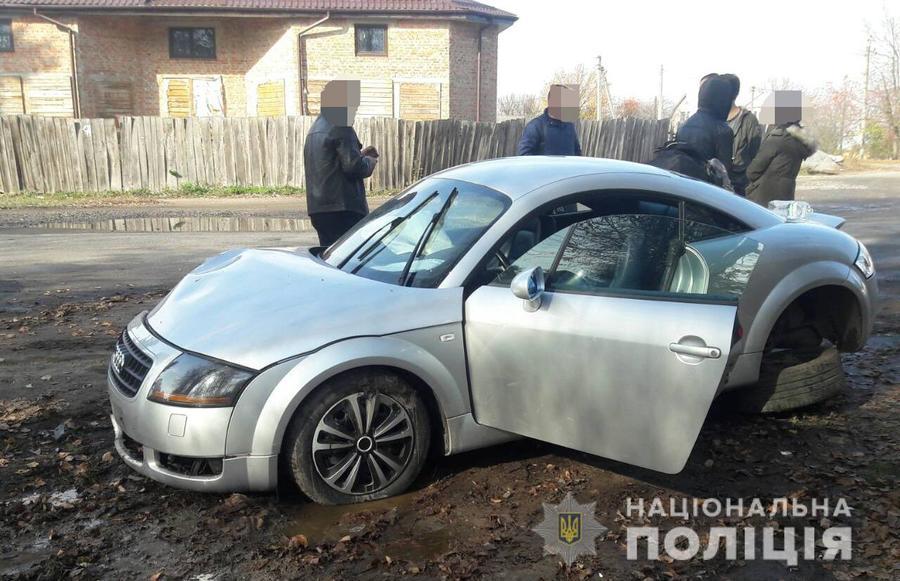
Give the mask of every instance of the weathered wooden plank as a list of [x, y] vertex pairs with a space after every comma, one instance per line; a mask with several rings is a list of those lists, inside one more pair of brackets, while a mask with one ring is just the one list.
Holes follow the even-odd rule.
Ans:
[[80, 161], [78, 138], [78, 124], [76, 120], [72, 119], [65, 119], [66, 137], [67, 143], [66, 147], [68, 154], [68, 163], [70, 164], [73, 181], [73, 191], [84, 191], [84, 178]]
[[137, 156], [141, 189], [153, 189], [148, 151], [150, 147], [148, 132], [148, 124], [145, 117], [136, 117], [134, 125], [137, 149]]
[[264, 126], [259, 119], [249, 118], [249, 146], [250, 150], [249, 163], [250, 185], [264, 185], [266, 177], [266, 169], [264, 166], [264, 145], [265, 139]]
[[175, 141], [175, 128], [176, 120], [171, 118], [163, 120], [164, 147], [165, 167], [165, 187], [168, 189], [175, 189], [178, 187], [177, 168], [178, 162]]
[[156, 173], [157, 190], [161, 190], [165, 188], [168, 182], [166, 172], [167, 165], [166, 161], [165, 138], [165, 134], [162, 117], [152, 117], [152, 124], [153, 138], [155, 143], [154, 152], [156, 157], [154, 166]]
[[275, 119], [271, 117], [263, 117], [261, 123], [260, 130], [265, 132], [266, 153], [263, 163], [266, 169], [266, 173], [265, 186], [277, 186], [279, 147], [276, 132]]
[[14, 118], [10, 117], [0, 116], [0, 186], [2, 186], [3, 192], [9, 194], [18, 194], [21, 190], [21, 186], [19, 180], [19, 167], [16, 158], [10, 125], [14, 122]]
[[106, 153], [108, 164], [109, 188], [116, 191], [122, 190], [121, 163], [119, 156], [119, 133], [115, 119], [102, 119], [102, 125], [104, 130], [106, 145]]
[[204, 119], [200, 118], [189, 118], [188, 123], [193, 125], [192, 137], [193, 153], [193, 158], [195, 166], [196, 184], [201, 185], [205, 185], [208, 183], [207, 178], [207, 161], [205, 156], [204, 139]]
[[22, 135], [22, 151], [29, 170], [30, 182], [29, 190], [37, 192], [47, 191], [41, 166], [36, 133], [35, 120], [36, 118], [28, 116], [19, 116]]
[[232, 127], [236, 121], [231, 118], [222, 118], [222, 142], [224, 173], [224, 180], [226, 185], [235, 185], [234, 146], [233, 132]]
[[59, 186], [61, 190], [69, 192], [75, 191], [71, 171], [71, 164], [68, 155], [68, 142], [66, 134], [66, 126], [64, 118], [54, 118], [52, 121], [53, 128], [52, 133], [54, 152], [57, 157], [59, 165]]
[[97, 187], [99, 191], [108, 191], [110, 186], [109, 173], [109, 168], [107, 156], [107, 148], [105, 130], [104, 124], [102, 119], [93, 119], [91, 122], [91, 138], [94, 155], [94, 169], [97, 182]]
[[80, 139], [82, 159], [82, 166], [85, 177], [85, 187], [87, 191], [98, 191], [98, 182], [96, 174], [96, 166], [94, 160], [94, 153], [92, 137], [93, 131], [90, 119], [82, 119], [81, 124]]
[[213, 149], [213, 155], [215, 159], [215, 166], [216, 170], [214, 182], [217, 185], [230, 185], [226, 178], [227, 172], [227, 165], [226, 154], [224, 144], [224, 118], [220, 117], [214, 117], [212, 125]]

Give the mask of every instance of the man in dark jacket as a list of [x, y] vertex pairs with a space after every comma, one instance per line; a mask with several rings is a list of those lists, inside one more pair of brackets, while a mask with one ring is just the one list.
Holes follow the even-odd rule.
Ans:
[[580, 156], [582, 152], [574, 124], [578, 118], [580, 103], [578, 87], [563, 85], [551, 85], [548, 97], [548, 106], [541, 115], [531, 120], [526, 126], [518, 144], [517, 155], [559, 155]]
[[730, 74], [721, 75], [731, 84], [733, 97], [727, 121], [734, 135], [733, 144], [732, 169], [729, 177], [735, 192], [744, 196], [749, 180], [746, 174], [747, 168], [759, 150], [761, 139], [761, 131], [759, 123], [756, 117], [752, 112], [737, 105], [736, 100], [740, 90], [740, 80], [736, 75]]
[[732, 85], [719, 74], [708, 75], [702, 80], [698, 95], [698, 110], [677, 130], [676, 141], [685, 144], [692, 149], [704, 160], [718, 159], [730, 174], [732, 165], [733, 145], [733, 133], [726, 122], [732, 103]]
[[340, 81], [330, 81], [321, 92], [321, 112], [310, 129], [305, 142], [304, 155], [308, 211], [313, 226], [317, 232], [321, 246], [330, 246], [368, 213], [363, 179], [370, 177], [376, 165], [378, 154], [374, 147], [363, 148], [352, 126], [360, 100], [360, 81]]

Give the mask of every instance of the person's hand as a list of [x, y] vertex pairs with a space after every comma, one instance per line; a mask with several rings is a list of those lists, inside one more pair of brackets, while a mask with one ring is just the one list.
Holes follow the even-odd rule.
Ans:
[[361, 154], [364, 156], [375, 158], [377, 159], [379, 156], [377, 149], [373, 146], [369, 145], [362, 149]]
[[372, 160], [373, 166], [377, 165], [378, 161], [378, 157], [376, 156], [368, 155], [364, 157]]

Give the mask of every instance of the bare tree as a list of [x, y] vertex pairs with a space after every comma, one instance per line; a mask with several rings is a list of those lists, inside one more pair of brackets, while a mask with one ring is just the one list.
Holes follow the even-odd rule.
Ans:
[[885, 8], [884, 18], [879, 29], [871, 33], [874, 49], [872, 54], [873, 86], [871, 93], [874, 117], [872, 120], [883, 125], [889, 145], [891, 159], [900, 159], [900, 22]]
[[804, 123], [815, 136], [822, 149], [829, 152], [844, 153], [845, 149], [851, 146], [853, 136], [859, 135], [862, 108], [859, 102], [859, 92], [857, 84], [845, 77], [840, 85], [827, 85], [821, 89], [811, 92], [809, 100], [811, 106], [804, 113]]
[[533, 94], [508, 94], [501, 97], [498, 101], [498, 116], [500, 120], [520, 118], [529, 119], [534, 117], [540, 113], [543, 107], [541, 98]]

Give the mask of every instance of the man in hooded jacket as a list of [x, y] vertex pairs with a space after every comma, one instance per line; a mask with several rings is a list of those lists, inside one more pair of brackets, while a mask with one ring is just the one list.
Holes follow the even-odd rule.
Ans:
[[733, 142], [734, 134], [726, 121], [733, 102], [733, 88], [731, 83], [719, 74], [707, 75], [701, 83], [698, 95], [698, 110], [679, 129], [676, 135], [676, 141], [687, 145], [705, 160], [718, 159], [730, 175], [732, 168]]
[[727, 122], [734, 135], [732, 168], [729, 177], [735, 192], [744, 196], [750, 180], [746, 176], [747, 169], [759, 150], [762, 138], [760, 125], [755, 115], [750, 111], [737, 105], [736, 100], [740, 92], [740, 80], [735, 74], [725, 74], [721, 76], [731, 83], [733, 90], [732, 106], [728, 114]]

